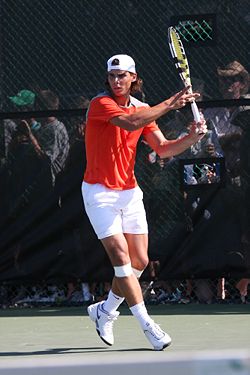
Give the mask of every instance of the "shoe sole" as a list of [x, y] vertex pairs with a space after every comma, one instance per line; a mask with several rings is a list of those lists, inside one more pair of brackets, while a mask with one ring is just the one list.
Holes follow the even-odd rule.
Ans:
[[112, 346], [113, 344], [108, 342], [101, 336], [99, 331], [96, 329], [96, 331], [98, 335], [104, 343], [108, 345], [108, 346]]
[[154, 348], [155, 351], [163, 351], [163, 350], [171, 345], [171, 341], [168, 343], [164, 344], [162, 348], [158, 349], [160, 348]]

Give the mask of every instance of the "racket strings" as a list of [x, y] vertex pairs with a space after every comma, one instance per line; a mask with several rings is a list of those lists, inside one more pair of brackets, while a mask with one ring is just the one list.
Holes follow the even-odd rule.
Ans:
[[178, 72], [185, 83], [186, 86], [191, 84], [189, 68], [187, 59], [184, 48], [179, 36], [174, 28], [171, 28], [169, 34], [170, 50], [176, 67]]

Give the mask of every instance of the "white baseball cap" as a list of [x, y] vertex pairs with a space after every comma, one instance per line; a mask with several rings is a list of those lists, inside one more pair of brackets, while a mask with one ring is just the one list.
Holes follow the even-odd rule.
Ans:
[[129, 56], [124, 54], [119, 54], [111, 57], [107, 62], [107, 70], [108, 72], [115, 69], [127, 71], [132, 73], [136, 73], [135, 64], [135, 62], [132, 57]]

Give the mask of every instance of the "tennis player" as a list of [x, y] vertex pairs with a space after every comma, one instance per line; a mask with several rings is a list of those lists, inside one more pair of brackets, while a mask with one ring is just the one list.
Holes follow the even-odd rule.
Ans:
[[113, 325], [119, 314], [118, 308], [125, 299], [132, 313], [138, 321], [147, 338], [155, 350], [162, 350], [171, 343], [171, 338], [150, 317], [145, 306], [140, 285], [138, 280], [148, 263], [148, 230], [146, 216], [143, 203], [143, 194], [135, 178], [134, 168], [137, 142], [142, 135], [152, 149], [162, 158], [168, 158], [174, 155], [181, 153], [202, 138], [207, 129], [204, 119], [199, 124], [193, 123], [188, 135], [176, 140], [167, 140], [156, 124], [155, 120], [171, 111], [182, 107], [194, 99], [200, 97], [198, 93], [188, 94], [186, 88], [161, 103], [151, 107], [132, 96], [137, 91], [142, 89], [142, 81], [137, 74], [134, 60], [130, 56], [122, 54], [111, 57], [107, 62], [107, 91], [92, 99], [88, 110], [85, 137], [87, 161], [87, 165], [82, 186], [82, 191], [85, 209], [97, 236], [101, 241], [114, 269], [114, 276], [108, 298], [104, 301], [93, 304], [88, 307], [88, 314], [95, 323], [97, 332], [102, 340], [108, 345], [114, 344]]

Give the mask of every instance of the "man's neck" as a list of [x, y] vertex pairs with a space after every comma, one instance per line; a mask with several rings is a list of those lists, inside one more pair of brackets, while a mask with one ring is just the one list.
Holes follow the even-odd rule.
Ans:
[[115, 100], [118, 105], [124, 107], [128, 107], [130, 104], [130, 96], [129, 94], [125, 96], [114, 97]]

